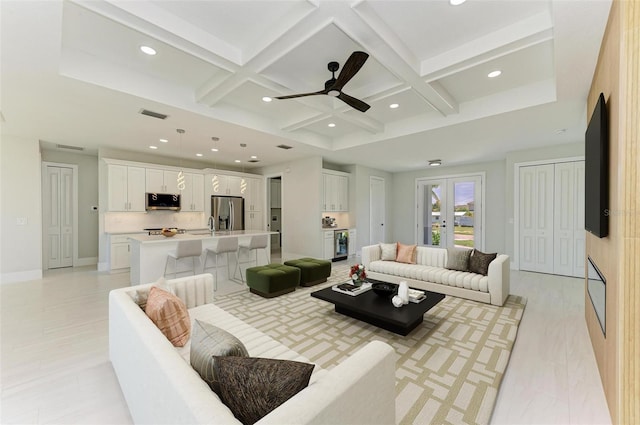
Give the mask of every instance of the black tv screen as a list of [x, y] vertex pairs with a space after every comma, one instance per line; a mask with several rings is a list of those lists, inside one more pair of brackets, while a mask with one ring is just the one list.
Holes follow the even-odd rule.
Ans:
[[608, 236], [609, 208], [609, 131], [607, 110], [604, 96], [601, 92], [596, 104], [585, 134], [585, 230], [601, 238]]

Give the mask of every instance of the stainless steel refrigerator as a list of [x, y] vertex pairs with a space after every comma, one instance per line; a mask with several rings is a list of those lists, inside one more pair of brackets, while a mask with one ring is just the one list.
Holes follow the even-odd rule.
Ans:
[[244, 230], [244, 200], [242, 197], [226, 196], [219, 196], [215, 195], [211, 197], [211, 208], [215, 231], [234, 230]]

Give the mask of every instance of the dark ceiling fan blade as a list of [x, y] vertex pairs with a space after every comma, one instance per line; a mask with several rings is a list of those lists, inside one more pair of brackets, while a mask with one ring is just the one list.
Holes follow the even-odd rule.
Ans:
[[282, 96], [275, 97], [275, 99], [288, 99], [302, 97], [306, 96], [319, 95], [327, 94], [327, 90], [322, 90], [322, 91], [306, 93], [296, 94], [292, 95]]
[[356, 109], [362, 112], [366, 112], [370, 107], [371, 106], [362, 101], [358, 99], [341, 92], [337, 97], [339, 99], [343, 101], [355, 109]]
[[367, 53], [359, 51], [354, 51], [343, 66], [341, 71], [334, 84], [330, 89], [341, 91], [342, 87], [359, 71], [369, 57]]

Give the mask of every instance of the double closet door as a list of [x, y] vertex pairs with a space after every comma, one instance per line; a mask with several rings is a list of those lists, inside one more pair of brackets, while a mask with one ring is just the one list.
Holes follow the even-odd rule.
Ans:
[[584, 277], [585, 240], [584, 219], [585, 211], [584, 206], [584, 160], [549, 164], [526, 166], [520, 167], [519, 182], [519, 270], [532, 271], [579, 277]]

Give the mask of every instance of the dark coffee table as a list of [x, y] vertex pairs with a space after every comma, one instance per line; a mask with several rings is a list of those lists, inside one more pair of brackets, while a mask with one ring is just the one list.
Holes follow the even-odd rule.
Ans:
[[352, 296], [336, 292], [330, 287], [311, 293], [311, 296], [331, 303], [335, 305], [335, 311], [398, 334], [406, 336], [422, 322], [424, 314], [444, 298], [443, 294], [426, 291], [426, 299], [419, 303], [410, 303], [399, 308], [394, 307], [390, 298], [381, 297], [371, 290], [356, 296]]

